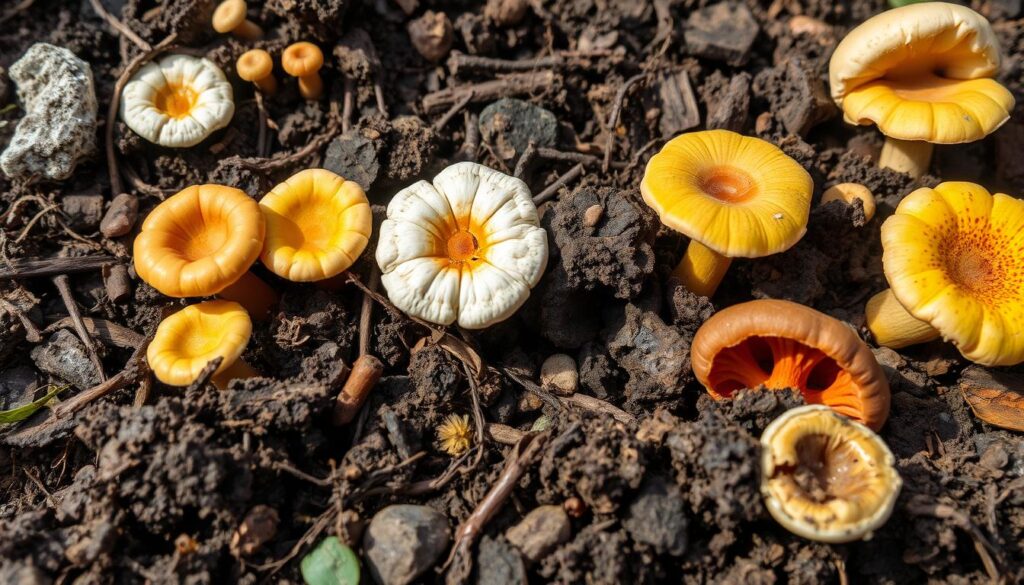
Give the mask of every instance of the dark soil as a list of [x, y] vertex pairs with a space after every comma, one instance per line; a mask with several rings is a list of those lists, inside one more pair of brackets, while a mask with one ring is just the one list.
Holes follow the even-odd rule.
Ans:
[[[422, 503], [445, 514], [453, 534], [497, 481], [521, 433], [542, 429], [547, 440], [469, 550], [469, 560], [427, 572], [421, 581], [604, 583], [976, 583], [1024, 581], [1024, 439], [975, 419], [957, 386], [967, 362], [940, 342], [904, 351], [875, 350], [893, 385], [892, 416], [881, 433], [896, 455], [905, 486], [892, 518], [870, 541], [830, 547], [789, 534], [769, 517], [759, 494], [759, 434], [771, 419], [802, 400], [794, 393], [741, 392], [733, 402], [713, 403], [690, 373], [689, 346], [697, 327], [717, 309], [753, 298], [785, 298], [812, 306], [863, 330], [863, 303], [884, 286], [878, 226], [913, 187], [953, 179], [978, 180], [992, 191], [1024, 194], [1024, 118], [1021, 111], [993, 137], [968, 146], [938, 147], [931, 174], [916, 182], [875, 165], [882, 139], [874, 129], [846, 126], [826, 96], [827, 58], [845, 31], [886, 6], [884, 1], [748, 0], [724, 9], [704, 0], [615, 1], [483, 0], [273, 0], [250, 2], [249, 13], [269, 34], [255, 44], [215, 35], [208, 24], [213, 0], [97, 0], [151, 45], [176, 32], [180, 48], [216, 61], [234, 83], [237, 110], [230, 126], [192, 149], [157, 149], [114, 119], [115, 154], [141, 218], [165, 196], [202, 181], [234, 185], [256, 198], [301, 168], [323, 165], [364, 185], [379, 218], [396, 190], [462, 159], [521, 174], [537, 194], [580, 162], [585, 172], [540, 208], [553, 255], [547, 273], [518, 315], [484, 332], [443, 336], [375, 303], [369, 326], [370, 350], [387, 368], [356, 424], [331, 426], [331, 407], [356, 353], [363, 293], [350, 283], [335, 289], [289, 283], [256, 268], [283, 296], [270, 320], [258, 324], [244, 359], [271, 377], [239, 381], [223, 392], [202, 380], [186, 390], [155, 384], [133, 352], [171, 307], [183, 305], [108, 264], [129, 264], [134, 229], [101, 228], [98, 206], [114, 199], [103, 148], [63, 183], [0, 181], [0, 259], [5, 270], [23, 260], [60, 258], [82, 316], [128, 328], [139, 338], [91, 333], [106, 377], [123, 371], [128, 382], [101, 398], [81, 399], [100, 378], [51, 277], [0, 278], [0, 407], [13, 408], [43, 394], [48, 383], [71, 384], [58, 405], [0, 434], [0, 583], [301, 583], [297, 561], [325, 536], [336, 535], [360, 553], [362, 529], [377, 511], [392, 503]], [[806, 238], [784, 255], [735, 262], [714, 301], [694, 296], [667, 278], [687, 242], [662, 226], [638, 197], [645, 161], [676, 131], [724, 127], [773, 141], [809, 170], [817, 195], [834, 182], [860, 182], [878, 197], [878, 215], [866, 223], [862, 209], [835, 203], [813, 210]], [[86, 0], [10, 1], [0, 5], [0, 109], [16, 95], [4, 71], [35, 41], [63, 45], [91, 64], [100, 106], [99, 145], [116, 77], [141, 50], [105, 23]], [[278, 70], [281, 92], [267, 100], [266, 150], [259, 152], [260, 111], [251, 87], [234, 75], [234, 60], [253, 45], [279, 52], [297, 40], [314, 40], [325, 50], [324, 99], [308, 103]], [[538, 561], [525, 564], [505, 532], [543, 504], [562, 506], [571, 518], [571, 536]], [[1024, 104], [1024, 12], [1019, 1], [973, 0], [969, 4], [991, 17], [1006, 55], [1001, 79]], [[453, 461], [436, 444], [436, 428], [450, 413], [511, 427], [512, 439], [489, 430], [466, 457]], [[569, 353], [580, 366], [580, 392], [603, 402], [560, 401], [537, 386], [540, 364], [552, 353]], [[429, 11], [449, 19], [451, 52], [437, 63], [428, 62], [411, 43], [409, 24]], [[521, 125], [557, 122], [554, 144], [522, 144], [514, 116], [534, 116]], [[515, 106], [480, 127], [482, 109], [502, 97], [517, 97], [545, 110]], [[21, 110], [0, 114], [0, 144], [7, 144]], [[352, 269], [363, 282], [371, 282], [372, 246]], [[471, 56], [523, 61], [515, 72]], [[270, 165], [264, 156], [285, 156], [313, 144], [308, 154]], [[346, 88], [352, 92], [352, 117], [342, 121]], [[554, 54], [563, 58], [539, 64], [525, 61]], [[85, 259], [107, 257], [103, 272]]]

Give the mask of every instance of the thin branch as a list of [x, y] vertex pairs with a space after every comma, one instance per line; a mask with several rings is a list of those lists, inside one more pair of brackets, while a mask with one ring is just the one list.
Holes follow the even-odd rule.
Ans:
[[436, 132], [440, 132], [450, 121], [450, 120], [467, 106], [473, 98], [474, 93], [471, 89], [460, 101], [451, 106], [447, 112], [433, 124], [433, 130]]
[[52, 279], [58, 289], [60, 295], [72, 321], [77, 334], [85, 346], [90, 358], [97, 370], [101, 381], [105, 381], [107, 379], [102, 362], [97, 352], [91, 336], [88, 332], [70, 288], [69, 279], [68, 275], [57, 275]]
[[147, 53], [153, 50], [150, 44], [140, 37], [125, 24], [106, 10], [103, 6], [100, 0], [90, 0], [91, 5], [96, 13], [105, 20], [121, 35], [127, 38], [141, 50]]
[[584, 169], [583, 163], [579, 163], [562, 175], [553, 183], [532, 199], [537, 206], [557, 196], [559, 189], [583, 175]]

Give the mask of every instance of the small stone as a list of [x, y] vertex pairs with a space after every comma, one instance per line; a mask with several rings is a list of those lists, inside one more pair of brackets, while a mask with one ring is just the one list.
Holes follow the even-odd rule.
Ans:
[[731, 2], [721, 2], [691, 13], [684, 34], [685, 41], [690, 54], [713, 60], [723, 61], [732, 66], [743, 66], [748, 60], [752, 46], [759, 32], [758, 25], [749, 9], [743, 4]]
[[100, 383], [100, 376], [81, 341], [72, 333], [65, 329], [60, 329], [51, 335], [46, 342], [34, 348], [31, 352], [31, 358], [39, 370], [45, 373], [61, 379], [81, 390], [88, 389]]
[[412, 582], [435, 564], [449, 545], [450, 533], [447, 518], [430, 507], [404, 504], [388, 506], [376, 514], [371, 521], [364, 537], [364, 545], [366, 561], [374, 580], [383, 585], [406, 585]]
[[514, 26], [520, 23], [526, 15], [529, 5], [527, 0], [487, 0], [484, 10], [484, 16], [499, 26]]
[[547, 110], [520, 99], [504, 98], [488, 105], [480, 114], [479, 123], [482, 139], [493, 148], [496, 153], [505, 160], [510, 160], [525, 151], [531, 140], [538, 147], [553, 147], [557, 141], [558, 123], [554, 114]]
[[588, 227], [595, 227], [600, 221], [604, 212], [603, 206], [599, 204], [594, 204], [586, 209], [584, 213], [584, 224]]
[[110, 265], [106, 265], [102, 267], [101, 272], [107, 297], [112, 302], [118, 304], [124, 303], [131, 299], [133, 288], [128, 268], [125, 264], [117, 263]]
[[349, 132], [334, 139], [329, 145], [324, 158], [323, 168], [335, 173], [347, 180], [351, 180], [360, 185], [364, 191], [369, 191], [379, 175], [380, 167], [377, 148], [374, 141], [358, 132]]
[[453, 41], [453, 27], [446, 13], [428, 10], [420, 17], [409, 22], [407, 28], [412, 44], [421, 55], [429, 61], [436, 63], [443, 59], [450, 51]]
[[477, 558], [477, 570], [476, 585], [527, 585], [529, 581], [523, 559], [517, 550], [506, 541], [485, 536], [480, 543]]
[[685, 510], [686, 503], [683, 499], [678, 487], [659, 478], [655, 478], [646, 482], [638, 496], [629, 507], [629, 513], [623, 524], [635, 541], [651, 545], [660, 554], [669, 554], [675, 556], [680, 556], [685, 553], [688, 542], [687, 533], [688, 521]]
[[98, 228], [103, 217], [104, 200], [102, 195], [66, 195], [61, 201], [62, 212], [69, 218], [69, 227], [78, 231], [93, 232]]
[[19, 122], [9, 146], [0, 155], [0, 168], [8, 177], [22, 179], [34, 176], [52, 180], [63, 180], [71, 175], [80, 159], [93, 153], [96, 149], [95, 139], [98, 109], [90, 65], [66, 49], [45, 43], [36, 43], [10, 68], [9, 77], [17, 86], [18, 97], [26, 114]]
[[662, 137], [667, 138], [698, 126], [701, 120], [697, 102], [687, 72], [681, 70], [670, 74], [662, 74], [659, 78], [656, 85], [661, 113], [659, 121], [659, 127]]
[[506, 532], [506, 538], [532, 563], [538, 562], [555, 550], [559, 545], [568, 541], [572, 534], [570, 518], [565, 510], [561, 506], [553, 505], [539, 506], [530, 512], [516, 525]]
[[717, 70], [708, 77], [703, 86], [701, 93], [707, 112], [706, 125], [708, 129], [724, 129], [736, 132], [742, 132], [747, 125], [749, 118], [751, 77], [749, 73], [742, 72], [728, 79]]
[[785, 92], [780, 112], [783, 124], [790, 133], [806, 136], [815, 126], [834, 117], [839, 110], [827, 91], [822, 77], [813, 70], [810, 65], [800, 58], [793, 58], [788, 61], [785, 77], [791, 92]]
[[126, 235], [131, 231], [137, 219], [138, 209], [138, 199], [133, 194], [121, 193], [114, 198], [100, 224], [100, 231], [106, 238], [114, 238]]
[[571, 356], [564, 354], [554, 354], [546, 359], [541, 366], [540, 378], [542, 387], [559, 395], [568, 396], [573, 394], [577, 391], [579, 382], [579, 375], [576, 362]]
[[242, 522], [231, 536], [230, 549], [234, 556], [249, 556], [255, 553], [267, 542], [273, 539], [276, 534], [279, 521], [279, 516], [276, 510], [263, 504], [255, 506], [247, 513]]
[[24, 366], [17, 366], [0, 372], [0, 410], [8, 410], [20, 407], [30, 403], [34, 400], [38, 382], [36, 373], [31, 368]]
[[983, 452], [979, 460], [981, 466], [991, 470], [999, 470], [1004, 468], [1009, 462], [1009, 455], [1004, 444], [1000, 442], [994, 442]]

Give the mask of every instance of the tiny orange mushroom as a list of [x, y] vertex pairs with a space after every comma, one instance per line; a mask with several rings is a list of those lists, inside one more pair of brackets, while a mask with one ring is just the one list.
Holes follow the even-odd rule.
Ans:
[[241, 79], [251, 82], [259, 88], [264, 94], [271, 95], [276, 92], [277, 85], [276, 80], [272, 74], [273, 68], [273, 62], [269, 53], [261, 49], [252, 49], [242, 54], [237, 61], [236, 66], [237, 73]]
[[225, 0], [218, 5], [212, 16], [212, 26], [219, 33], [231, 33], [240, 38], [248, 40], [255, 40], [261, 38], [264, 33], [260, 26], [247, 19], [247, 3], [243, 0]]
[[782, 300], [755, 300], [730, 307], [715, 314], [698, 330], [691, 347], [691, 364], [696, 377], [715, 399], [727, 399], [738, 389], [763, 387], [770, 390], [792, 388], [800, 391], [808, 403], [827, 405], [842, 414], [875, 430], [884, 424], [890, 409], [890, 391], [888, 381], [867, 345], [847, 326], [840, 321], [808, 307]]
[[217, 295], [240, 303], [256, 318], [264, 318], [277, 299], [276, 293], [264, 282], [248, 271], [261, 252], [265, 234], [265, 222], [258, 204], [241, 190], [216, 184], [208, 184], [188, 187], [161, 203], [147, 216], [133, 245], [135, 268], [139, 277], [165, 295], [179, 298]]
[[282, 67], [290, 75], [298, 78], [299, 91], [304, 98], [311, 100], [319, 99], [322, 94], [322, 81], [318, 72], [323, 65], [323, 53], [317, 45], [307, 42], [297, 42], [287, 47], [282, 55]]

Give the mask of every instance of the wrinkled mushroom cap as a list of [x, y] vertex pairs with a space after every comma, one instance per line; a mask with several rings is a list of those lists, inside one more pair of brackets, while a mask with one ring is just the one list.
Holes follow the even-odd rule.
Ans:
[[964, 6], [939, 2], [927, 2], [909, 5], [884, 12], [864, 22], [841, 41], [830, 61], [830, 83], [833, 98], [843, 109], [846, 120], [854, 124], [876, 124], [885, 135], [898, 139], [950, 144], [979, 140], [1006, 122], [1015, 103], [1012, 94], [994, 80], [1000, 64], [999, 46], [994, 32], [984, 17]]
[[236, 64], [236, 69], [239, 76], [243, 80], [252, 82], [266, 78], [272, 73], [273, 65], [273, 61], [270, 55], [267, 51], [260, 49], [252, 49], [242, 54], [239, 58]]
[[882, 226], [883, 263], [886, 276], [895, 298], [916, 318], [932, 325], [968, 359], [986, 365], [1012, 365], [1024, 361], [1024, 201], [1002, 194], [992, 195], [980, 185], [963, 182], [946, 182], [935, 187], [918, 189], [902, 200], [896, 211]]
[[247, 312], [237, 303], [220, 300], [212, 300], [189, 306], [163, 320], [158, 327], [156, 333], [147, 350], [147, 360], [157, 378], [163, 383], [176, 386], [187, 386], [195, 380], [209, 362], [218, 357], [224, 358], [215, 373], [223, 372], [238, 360], [248, 343], [252, 330], [251, 320]]
[[540, 225], [537, 211], [525, 182], [475, 163], [463, 162], [447, 167], [430, 182], [420, 181], [398, 192], [389, 204], [377, 247], [376, 258], [382, 272], [382, 282], [392, 302], [408, 314], [438, 324], [446, 325], [456, 322], [466, 329], [480, 329], [508, 318], [524, 303], [546, 268], [548, 253], [547, 233]]
[[220, 292], [244, 275], [259, 255], [265, 234], [265, 222], [258, 204], [239, 189], [219, 185], [209, 184], [186, 188], [158, 205], [143, 222], [141, 230], [134, 243], [134, 261], [138, 276], [165, 295], [176, 297], [208, 296]]
[[849, 420], [825, 406], [809, 405], [789, 410], [768, 425], [761, 437], [762, 453], [761, 491], [769, 512], [783, 527], [801, 537], [826, 543], [841, 543], [870, 538], [873, 531], [884, 525], [890, 516], [902, 486], [902, 480], [896, 470], [894, 457], [881, 438], [865, 426]]
[[736, 390], [764, 385], [771, 390], [791, 388], [800, 390], [807, 402], [827, 405], [844, 415], [877, 430], [884, 424], [890, 409], [890, 391], [887, 379], [868, 346], [844, 323], [808, 307], [783, 300], [755, 300], [730, 307], [716, 313], [701, 326], [694, 338], [691, 348], [691, 364], [697, 378], [715, 399], [728, 398]]
[[245, 21], [247, 14], [247, 3], [243, 0], [224, 0], [215, 9], [212, 19], [212, 27], [219, 33], [227, 33], [232, 31]]
[[760, 257], [786, 251], [805, 234], [813, 188], [811, 177], [797, 162], [769, 142], [724, 130], [712, 130], [684, 134], [672, 139], [648, 162], [641, 186], [644, 201], [658, 214], [663, 224], [727, 257]]
[[261, 257], [264, 264], [275, 273], [289, 280], [303, 282], [322, 280], [339, 274], [354, 264], [368, 243], [372, 228], [372, 214], [365, 194], [360, 186], [324, 169], [305, 169], [277, 186], [260, 201], [260, 207], [266, 219], [267, 233]]
[[220, 69], [211, 61], [186, 55], [171, 55], [155, 63], [150, 63], [141, 68], [124, 87], [121, 98], [121, 118], [132, 130], [148, 141], [162, 146], [180, 148], [196, 145], [215, 131], [228, 125], [234, 113], [233, 95], [231, 86]]
[[323, 55], [321, 49], [313, 43], [302, 41], [293, 44], [287, 47], [283, 53], [281, 59], [283, 68], [288, 74], [296, 77], [300, 77], [312, 74], [318, 72], [323, 64]]

